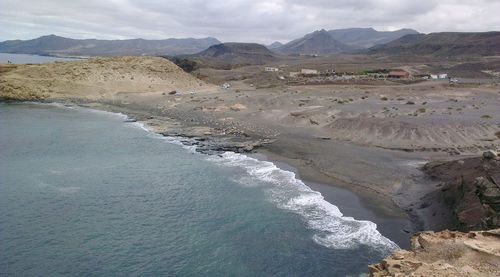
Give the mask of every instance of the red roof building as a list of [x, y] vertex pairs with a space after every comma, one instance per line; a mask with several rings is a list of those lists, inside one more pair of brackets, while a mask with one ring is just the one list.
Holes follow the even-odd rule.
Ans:
[[388, 78], [403, 79], [409, 78], [409, 73], [403, 70], [396, 70], [398, 71], [393, 71], [389, 72], [388, 77]]

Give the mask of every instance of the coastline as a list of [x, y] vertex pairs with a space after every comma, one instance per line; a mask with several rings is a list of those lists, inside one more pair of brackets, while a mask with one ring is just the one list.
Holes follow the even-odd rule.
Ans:
[[[248, 144], [232, 143], [228, 141], [235, 138], [238, 142], [240, 137], [229, 134], [217, 135], [203, 129], [193, 128], [173, 118], [159, 117], [154, 113], [128, 109], [123, 107], [90, 101], [60, 100], [58, 101], [40, 101], [32, 103], [42, 103], [62, 105], [67, 107], [76, 106], [88, 109], [124, 115], [124, 122], [139, 123], [143, 129], [164, 136], [173, 136], [185, 146], [195, 146], [197, 143], [198, 151], [207, 154], [216, 154], [222, 151], [230, 151], [244, 154], [262, 161], [269, 161], [281, 169], [295, 173], [297, 178], [303, 181], [307, 186], [323, 195], [326, 201], [338, 207], [345, 217], [353, 217], [357, 220], [367, 220], [377, 224], [377, 230], [383, 235], [398, 244], [401, 248], [406, 249], [410, 246], [409, 241], [411, 234], [422, 229], [421, 219], [416, 216], [410, 217], [400, 208], [386, 198], [377, 197], [363, 190], [355, 189], [348, 184], [319, 172], [299, 159], [292, 159], [278, 154], [273, 151], [275, 147], [279, 147], [279, 142], [257, 143], [250, 149], [246, 148]], [[205, 144], [200, 147], [200, 143]], [[171, 130], [166, 132], [167, 128]]]
[[320, 183], [304, 179], [300, 174], [297, 168], [276, 159], [271, 159], [263, 153], [265, 151], [257, 151], [257, 153], [248, 155], [257, 159], [271, 162], [281, 169], [295, 173], [296, 177], [301, 180], [312, 189], [321, 193], [325, 200], [337, 206], [342, 213], [346, 216], [352, 217], [358, 220], [367, 220], [377, 224], [377, 229], [381, 234], [395, 242], [403, 249], [409, 249], [410, 245], [410, 237], [416, 230], [415, 223], [404, 217], [392, 216], [379, 212], [367, 205], [360, 196], [347, 189], [331, 183], [330, 184]]
[[456, 227], [448, 222], [453, 209], [445, 203], [429, 208], [432, 203], [426, 196], [441, 189], [439, 180], [433, 179], [420, 170], [420, 166], [431, 161], [460, 159], [487, 149], [496, 149], [500, 138], [497, 89], [493, 86], [455, 86], [427, 82], [402, 86], [384, 85], [377, 86], [339, 85], [309, 86], [283, 86], [261, 89], [240, 81], [231, 81], [231, 88], [223, 89], [186, 73], [169, 61], [155, 57], [116, 57], [91, 59], [86, 61], [35, 65], [6, 65], [1, 69], [0, 91], [2, 100], [53, 102], [121, 113], [130, 116], [129, 121], [139, 121], [154, 132], [166, 136], [191, 138], [185, 143], [195, 145], [200, 153], [215, 153], [229, 151], [237, 153], [261, 153], [274, 163], [283, 162], [295, 168], [303, 181], [347, 189], [358, 197], [364, 207], [385, 218], [408, 219], [414, 224], [409, 232], [424, 230], [439, 230]]

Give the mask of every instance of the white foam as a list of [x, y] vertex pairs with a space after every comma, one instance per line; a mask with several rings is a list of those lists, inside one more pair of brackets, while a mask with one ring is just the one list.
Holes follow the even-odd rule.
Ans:
[[430, 161], [424, 160], [410, 160], [412, 161], [407, 161], [405, 164], [408, 166], [417, 168], [422, 166], [429, 162]]
[[151, 132], [151, 130], [150, 130], [147, 128], [146, 128], [144, 123], [142, 122], [133, 122], [132, 125], [136, 126], [142, 129], [147, 132]]
[[289, 210], [302, 216], [309, 228], [315, 231], [313, 238], [315, 242], [326, 247], [337, 249], [350, 249], [357, 248], [363, 245], [371, 246], [377, 251], [381, 251], [387, 253], [399, 248], [395, 243], [380, 234], [375, 223], [368, 221], [355, 220], [353, 217], [345, 217], [336, 206], [326, 201], [320, 193], [312, 190], [300, 180], [296, 178], [293, 172], [283, 170], [277, 167], [272, 162], [262, 161], [240, 154], [231, 152], [227, 152], [219, 156], [209, 156], [208, 159], [223, 165], [242, 168], [251, 176], [267, 183], [269, 185], [264, 189], [269, 200], [276, 204], [278, 208]]

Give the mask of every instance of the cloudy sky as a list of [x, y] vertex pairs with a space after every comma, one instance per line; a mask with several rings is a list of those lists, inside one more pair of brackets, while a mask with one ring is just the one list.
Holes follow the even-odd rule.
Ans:
[[48, 34], [77, 38], [119, 39], [132, 38], [160, 39], [171, 37], [215, 37], [222, 41], [234, 41], [267, 43], [278, 40], [284, 42], [321, 28], [330, 29], [353, 27], [373, 27], [378, 30], [392, 30], [402, 28], [412, 28], [425, 33], [443, 31], [483, 31], [500, 30], [500, 0], [310, 0], [114, 0], [0, 0], [0, 40], [17, 39], [28, 39]]

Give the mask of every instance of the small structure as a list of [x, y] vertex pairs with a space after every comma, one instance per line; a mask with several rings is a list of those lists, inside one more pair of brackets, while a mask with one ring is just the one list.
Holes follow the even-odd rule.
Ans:
[[232, 86], [228, 83], [224, 83], [221, 87], [224, 89], [228, 89]]
[[332, 69], [327, 69], [324, 73], [327, 75], [335, 75], [336, 74], [336, 70]]
[[298, 72], [289, 72], [289, 77], [293, 78], [297, 77], [302, 73]]
[[278, 72], [279, 70], [279, 68], [271, 67], [266, 67], [265, 66], [264, 71], [269, 72]]
[[301, 74], [308, 75], [314, 75], [318, 74], [318, 70], [312, 69], [301, 69]]
[[444, 79], [448, 78], [448, 75], [446, 74], [439, 74], [438, 77], [440, 79]]
[[438, 75], [434, 74], [431, 74], [430, 77], [430, 79], [438, 79]]
[[404, 79], [409, 78], [409, 73], [403, 70], [395, 70], [390, 72], [389, 71], [388, 78], [397, 79]]

